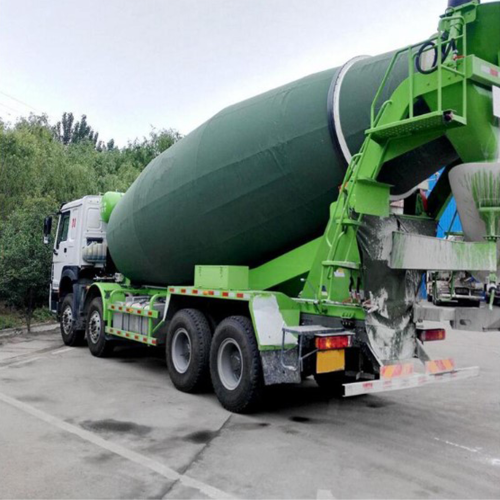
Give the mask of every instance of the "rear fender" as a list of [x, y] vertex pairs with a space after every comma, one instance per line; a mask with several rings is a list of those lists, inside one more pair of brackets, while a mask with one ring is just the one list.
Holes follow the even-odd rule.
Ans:
[[285, 295], [278, 293], [263, 293], [254, 293], [249, 303], [252, 321], [261, 356], [264, 384], [269, 385], [288, 383], [299, 383], [301, 379], [301, 368], [299, 364], [299, 356], [296, 337], [288, 333], [283, 338], [283, 327], [288, 326], [298, 326], [300, 322], [300, 310], [298, 305]]

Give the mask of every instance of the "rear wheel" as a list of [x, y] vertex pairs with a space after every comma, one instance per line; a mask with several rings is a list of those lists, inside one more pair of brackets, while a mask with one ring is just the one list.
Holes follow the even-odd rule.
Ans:
[[252, 323], [247, 317], [239, 316], [232, 316], [222, 321], [217, 328], [213, 338], [210, 356], [210, 369], [213, 387], [216, 394], [223, 407], [230, 411], [237, 413], [247, 413], [255, 410], [261, 400], [264, 387], [262, 373], [261, 359]]
[[96, 297], [91, 302], [88, 310], [86, 332], [88, 346], [91, 353], [97, 357], [108, 357], [112, 352], [114, 347], [114, 343], [106, 338], [105, 333], [105, 325], [103, 319], [103, 312], [102, 301], [100, 297]]
[[192, 393], [206, 389], [210, 385], [209, 358], [211, 338], [211, 330], [206, 316], [200, 311], [196, 309], [182, 309], [176, 313], [171, 322], [167, 336], [166, 349], [166, 359], [170, 377], [175, 387], [183, 392]]
[[73, 294], [67, 294], [63, 300], [61, 308], [60, 325], [63, 342], [67, 345], [73, 347], [82, 345], [84, 341], [85, 331], [83, 330], [77, 330], [75, 327], [76, 315], [73, 309]]

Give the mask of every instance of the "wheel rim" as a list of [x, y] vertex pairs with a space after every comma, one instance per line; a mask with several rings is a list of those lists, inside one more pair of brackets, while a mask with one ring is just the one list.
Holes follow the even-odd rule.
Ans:
[[100, 315], [98, 311], [94, 311], [90, 317], [89, 326], [89, 337], [92, 343], [95, 344], [98, 342], [101, 332], [101, 320]]
[[71, 306], [67, 305], [62, 314], [62, 323], [63, 331], [65, 335], [69, 335], [71, 333], [73, 324], [73, 319], [72, 310]]
[[188, 333], [186, 329], [180, 327], [174, 334], [172, 342], [172, 361], [176, 371], [183, 375], [188, 369], [191, 362], [191, 341]]
[[243, 371], [243, 356], [239, 345], [234, 339], [228, 338], [223, 341], [218, 350], [217, 364], [218, 372], [220, 379], [225, 388], [229, 390], [235, 390], [239, 385], [242, 379]]

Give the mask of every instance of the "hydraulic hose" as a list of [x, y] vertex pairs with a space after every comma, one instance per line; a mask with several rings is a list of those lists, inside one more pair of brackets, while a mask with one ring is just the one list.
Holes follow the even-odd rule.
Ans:
[[[437, 70], [438, 56], [438, 47], [434, 41], [429, 40], [422, 45], [419, 50], [416, 57], [416, 68], [418, 72], [427, 75], [432, 73]], [[454, 39], [448, 41], [447, 34], [443, 34], [442, 43], [442, 61], [446, 60], [452, 50], [456, 50], [456, 43]], [[430, 68], [426, 69], [422, 68], [421, 58], [424, 53], [433, 49], [434, 55], [433, 63]]]

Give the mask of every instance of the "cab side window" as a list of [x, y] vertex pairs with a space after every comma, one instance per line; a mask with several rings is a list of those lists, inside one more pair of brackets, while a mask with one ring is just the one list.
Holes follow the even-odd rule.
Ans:
[[67, 240], [68, 236], [69, 225], [70, 219], [70, 212], [65, 212], [67, 213], [62, 214], [58, 233], [56, 248], [59, 248], [60, 243]]

